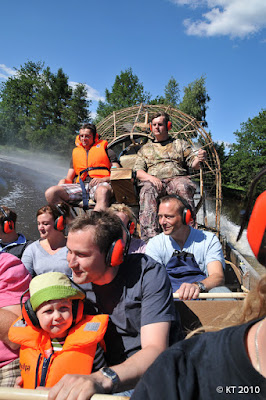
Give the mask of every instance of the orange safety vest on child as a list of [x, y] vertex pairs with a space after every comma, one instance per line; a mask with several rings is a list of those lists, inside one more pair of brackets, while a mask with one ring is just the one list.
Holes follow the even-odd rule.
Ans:
[[[92, 178], [100, 178], [110, 176], [111, 163], [108, 157], [107, 152], [107, 148], [108, 142], [104, 140], [99, 140], [93, 144], [93, 145], [88, 151], [82, 146], [78, 135], [75, 142], [77, 147], [73, 149], [72, 155], [73, 165], [76, 175], [79, 175], [80, 172], [88, 168], [90, 168], [88, 172], [82, 174], [82, 180], [84, 181], [88, 174]], [[77, 178], [77, 182], [80, 180]]]
[[57, 383], [65, 374], [90, 374], [92, 369], [94, 359], [97, 345], [103, 338], [107, 328], [109, 315], [102, 314], [93, 316], [84, 316], [80, 322], [69, 330], [61, 351], [53, 352], [51, 341], [48, 333], [37, 327], [35, 327], [27, 320], [28, 324], [20, 317], [14, 322], [9, 331], [9, 339], [12, 341], [21, 345], [20, 352], [20, 368], [23, 381], [23, 388], [33, 389], [39, 386], [51, 387]]

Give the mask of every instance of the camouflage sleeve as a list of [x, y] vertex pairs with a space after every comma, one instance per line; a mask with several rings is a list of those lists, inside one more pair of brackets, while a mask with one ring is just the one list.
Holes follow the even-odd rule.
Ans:
[[184, 157], [186, 163], [188, 167], [192, 168], [192, 164], [196, 157], [196, 155], [190, 144], [187, 141], [183, 140], [182, 141], [182, 145]]
[[133, 169], [133, 171], [143, 170], [143, 171], [147, 172], [147, 165], [142, 153], [142, 149], [140, 149], [137, 154], [137, 155]]

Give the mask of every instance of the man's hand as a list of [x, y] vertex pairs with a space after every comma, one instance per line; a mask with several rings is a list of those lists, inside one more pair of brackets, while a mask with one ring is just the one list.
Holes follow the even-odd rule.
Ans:
[[192, 164], [192, 168], [197, 170], [200, 169], [200, 163], [206, 160], [207, 156], [207, 154], [205, 150], [201, 149], [198, 150], [198, 154], [197, 156], [194, 160]]
[[197, 157], [198, 157], [199, 162], [205, 161], [207, 156], [207, 154], [205, 150], [201, 149], [199, 149]]
[[76, 176], [75, 171], [73, 168], [70, 168], [68, 171], [67, 176], [59, 181], [58, 184], [58, 185], [65, 184], [72, 184], [75, 177]]
[[138, 170], [136, 173], [137, 179], [139, 179], [141, 181], [149, 181], [156, 187], [158, 191], [161, 191], [163, 187], [161, 180], [154, 176], [153, 176], [142, 170]]
[[147, 180], [149, 181], [156, 187], [158, 191], [161, 191], [163, 187], [161, 180], [154, 176], [150, 175], [150, 176]]
[[18, 376], [15, 381], [15, 383], [14, 387], [17, 388], [22, 388], [23, 386], [23, 381], [21, 376]]
[[178, 290], [175, 292], [179, 294], [179, 299], [182, 300], [186, 300], [197, 299], [199, 295], [200, 291], [198, 285], [191, 283], [182, 283], [182, 284]]
[[67, 184], [72, 184], [73, 182], [71, 180], [64, 178], [62, 179], [58, 182], [58, 185]]
[[54, 386], [49, 390], [48, 400], [65, 400], [69, 399], [74, 400], [89, 400], [93, 394], [98, 393], [105, 393], [103, 386], [94, 378], [94, 374], [88, 375], [73, 375], [67, 374]]
[[100, 183], [107, 182], [111, 181], [110, 180], [110, 177], [104, 177], [102, 178], [94, 178], [90, 180], [89, 185], [91, 187], [92, 187]]

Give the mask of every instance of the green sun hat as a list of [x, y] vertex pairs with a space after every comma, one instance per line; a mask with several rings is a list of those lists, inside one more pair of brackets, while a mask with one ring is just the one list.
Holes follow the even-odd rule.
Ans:
[[33, 278], [29, 285], [30, 297], [30, 302], [34, 312], [42, 303], [52, 300], [57, 300], [65, 298], [72, 299], [85, 299], [85, 294], [76, 288], [72, 287], [70, 279], [64, 274], [60, 272], [49, 272], [37, 276]]

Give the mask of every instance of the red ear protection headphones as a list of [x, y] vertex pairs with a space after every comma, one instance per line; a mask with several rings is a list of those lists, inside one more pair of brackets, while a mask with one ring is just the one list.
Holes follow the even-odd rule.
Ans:
[[135, 229], [135, 223], [133, 221], [129, 221], [127, 225], [127, 227], [126, 227], [130, 234], [131, 235], [134, 233]]
[[118, 239], [112, 243], [108, 251], [106, 258], [106, 264], [111, 266], [113, 267], [118, 266], [123, 262], [125, 253], [125, 244], [123, 240], [122, 239]]
[[66, 225], [66, 220], [64, 212], [61, 209], [59, 205], [55, 205], [56, 208], [61, 215], [58, 217], [56, 219], [54, 223], [54, 229], [59, 231], [63, 231]]
[[266, 265], [266, 191], [262, 192], [257, 198], [250, 217], [247, 230], [247, 238], [251, 248], [254, 254], [258, 260], [262, 265]]
[[[166, 127], [167, 125], [167, 129], [168, 131], [172, 129], [172, 122], [170, 121], [168, 121]], [[152, 123], [150, 123], [150, 131], [152, 131]]]
[[107, 254], [106, 259], [106, 264], [114, 267], [115, 266], [119, 266], [123, 261], [125, 256], [127, 255], [130, 243], [131, 236], [133, 233], [135, 229], [135, 224], [133, 221], [129, 221], [126, 227], [123, 222], [120, 220], [122, 227], [126, 232], [127, 240], [126, 238], [126, 243], [122, 240], [124, 239], [119, 239], [113, 242]]
[[247, 234], [247, 238], [251, 248], [254, 254], [258, 260], [262, 265], [266, 266], [266, 199], [266, 191], [262, 192], [257, 198], [251, 214], [251, 209], [253, 201], [253, 193], [258, 182], [266, 173], [266, 167], [264, 167], [255, 177], [251, 183], [248, 195], [247, 196], [247, 204], [246, 209], [242, 217], [242, 221], [239, 232], [237, 237], [237, 241], [241, 238], [244, 228], [248, 220]]
[[11, 220], [8, 216], [5, 210], [0, 206], [0, 210], [1, 212], [4, 216], [4, 221], [2, 221], [2, 229], [5, 234], [12, 233], [14, 231], [15, 227], [14, 221]]
[[184, 209], [182, 215], [182, 222], [184, 225], [188, 225], [189, 223], [193, 221], [191, 206], [189, 204], [186, 200], [175, 194], [170, 195], [172, 196], [180, 201], [181, 201], [185, 208]]

